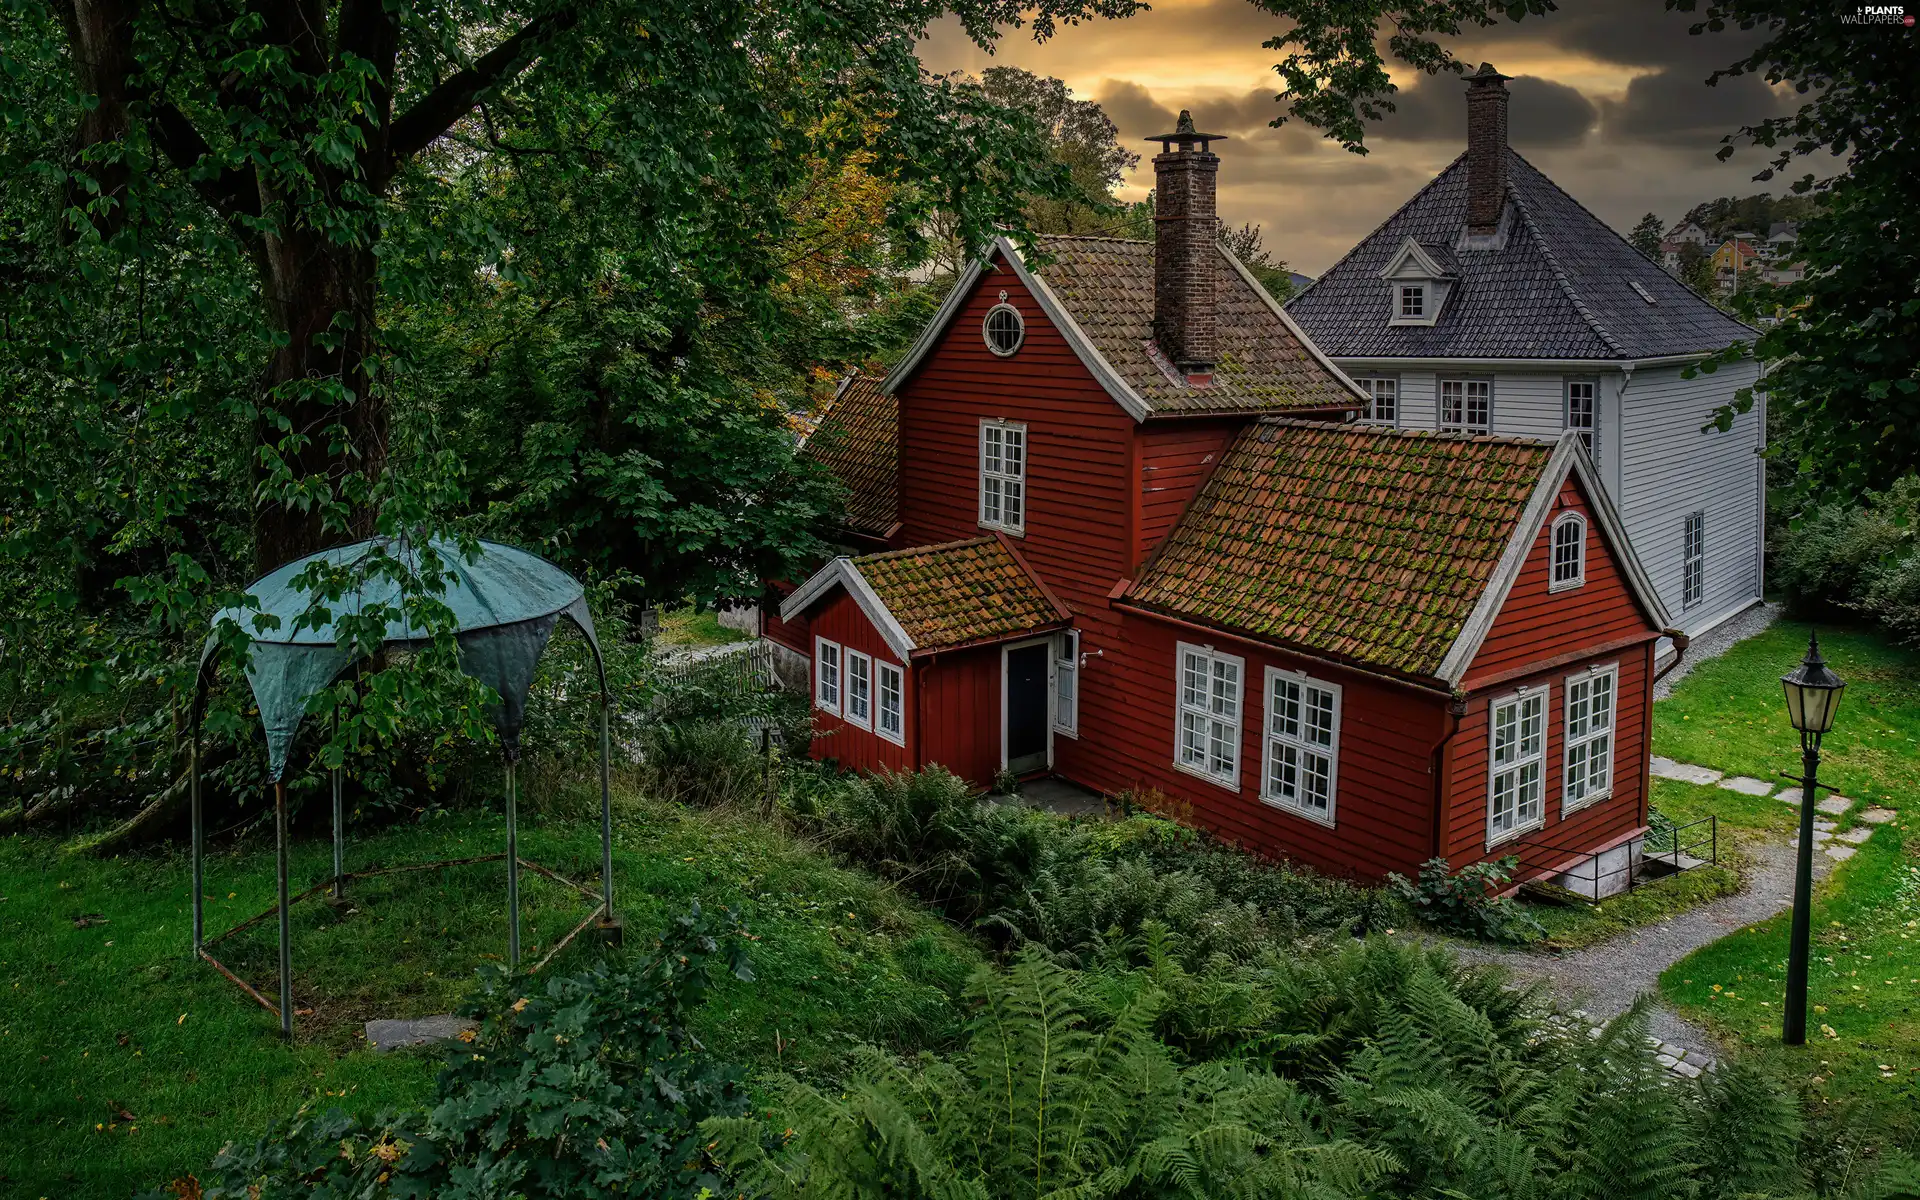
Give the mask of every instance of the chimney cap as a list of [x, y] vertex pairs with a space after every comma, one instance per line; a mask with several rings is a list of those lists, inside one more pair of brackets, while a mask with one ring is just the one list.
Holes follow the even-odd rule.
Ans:
[[1483, 61], [1476, 72], [1468, 77], [1470, 84], [1486, 85], [1506, 82], [1512, 78], [1499, 72], [1488, 62]]
[[1194, 142], [1199, 142], [1202, 152], [1206, 152], [1210, 141], [1217, 140], [1228, 140], [1226, 135], [1221, 135], [1197, 132], [1189, 110], [1182, 109], [1179, 115], [1175, 132], [1150, 136], [1143, 140], [1161, 142], [1163, 153], [1171, 152], [1171, 143], [1178, 142], [1182, 151], [1190, 150]]

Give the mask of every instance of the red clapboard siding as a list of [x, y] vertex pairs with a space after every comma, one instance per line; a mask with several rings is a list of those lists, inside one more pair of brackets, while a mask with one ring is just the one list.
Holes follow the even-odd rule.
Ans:
[[762, 622], [762, 636], [811, 657], [812, 643], [806, 614], [799, 614], [790, 622], [782, 619], [779, 612], [780, 604], [793, 590], [789, 585], [771, 584], [761, 602]]
[[1144, 425], [1139, 429], [1141, 502], [1136, 561], [1146, 556], [1178, 520], [1199, 488], [1203, 485], [1231, 441], [1245, 424], [1244, 418], [1184, 421]]
[[941, 765], [982, 790], [990, 786], [1001, 765], [1001, 646], [995, 645], [930, 656], [915, 661], [915, 688], [921, 707], [919, 758], [924, 765]]
[[[1452, 744], [1451, 798], [1445, 855], [1454, 867], [1513, 853], [1521, 858], [1521, 878], [1563, 866], [1571, 851], [1593, 850], [1630, 834], [1644, 824], [1648, 765], [1646, 733], [1651, 694], [1653, 641], [1648, 641], [1509, 682], [1469, 696], [1468, 711]], [[1549, 687], [1545, 757], [1544, 827], [1491, 848], [1487, 846], [1489, 746], [1488, 733], [1491, 702], [1516, 691], [1523, 683], [1530, 688]], [[1586, 674], [1589, 665], [1604, 666], [1617, 663], [1619, 668], [1612, 788], [1608, 797], [1564, 816], [1561, 811], [1564, 766], [1567, 677]]]
[[[901, 462], [901, 545], [931, 544], [978, 536], [979, 430], [982, 420], [1007, 419], [1028, 424], [1027, 505], [1024, 536], [1013, 539], [1025, 559], [1076, 613], [1099, 603], [1130, 565], [1127, 525], [1132, 418], [1099, 386], [1012, 271], [996, 258], [936, 348], [899, 391]], [[987, 349], [981, 333], [982, 321], [1003, 291], [1025, 320], [1025, 341], [1014, 355], [1002, 359]]]
[[[1102, 614], [1121, 617], [1102, 657], [1089, 660], [1082, 676], [1081, 741], [1056, 740], [1057, 754], [1072, 746], [1072, 766], [1062, 770], [1077, 781], [1108, 793], [1145, 786], [1160, 790], [1180, 808], [1190, 807], [1192, 821], [1225, 839], [1266, 854], [1291, 858], [1330, 872], [1373, 878], [1390, 871], [1410, 872], [1431, 855], [1434, 836], [1432, 754], [1444, 731], [1445, 699], [1237, 640], [1190, 631], [1139, 614]], [[1267, 666], [1300, 671], [1343, 687], [1335, 828], [1329, 828], [1261, 801]], [[1240, 788], [1237, 793], [1175, 768], [1176, 642], [1212, 645], [1245, 660]]]
[[[1616, 642], [1639, 634], [1660, 632], [1636, 601], [1576, 479], [1568, 477], [1490, 631], [1468, 670], [1463, 686], [1471, 691], [1491, 677], [1505, 674], [1541, 660]], [[1552, 520], [1570, 509], [1587, 517], [1585, 583], [1580, 587], [1559, 592], [1549, 592]]]
[[[838, 642], [842, 646], [903, 667], [903, 721], [906, 746], [901, 746], [815, 706], [815, 732], [811, 753], [815, 759], [835, 759], [845, 768], [862, 772], [881, 769], [904, 770], [913, 768], [909, 750], [917, 733], [915, 680], [847, 592], [835, 588], [828, 597], [815, 603], [810, 610], [812, 636]], [[845, 661], [843, 649], [842, 703], [845, 697]], [[878, 708], [877, 680], [873, 688], [873, 704]], [[814, 645], [810, 640], [806, 652], [812, 658]]]

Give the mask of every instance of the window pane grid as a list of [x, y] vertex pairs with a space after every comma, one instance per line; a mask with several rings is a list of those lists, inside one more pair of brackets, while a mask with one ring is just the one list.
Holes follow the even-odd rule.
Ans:
[[1590, 455], [1597, 453], [1598, 437], [1597, 414], [1597, 385], [1589, 381], [1574, 381], [1567, 384], [1567, 429], [1576, 430]]
[[1584, 576], [1584, 555], [1586, 536], [1586, 522], [1576, 514], [1561, 518], [1553, 527], [1551, 583], [1555, 586], [1570, 586], [1582, 583]]
[[1387, 422], [1397, 422], [1397, 379], [1387, 378], [1367, 378], [1356, 381], [1369, 396], [1365, 414], [1366, 419]]
[[870, 725], [871, 683], [870, 679], [871, 659], [862, 653], [848, 649], [846, 653], [845, 666], [845, 705], [844, 716], [851, 722], [865, 727]]
[[837, 644], [823, 640], [816, 642], [816, 703], [820, 708], [838, 712], [840, 704], [840, 649]]
[[1241, 704], [1240, 687], [1240, 664], [1238, 659], [1184, 646], [1180, 648], [1180, 707], [1178, 763], [1229, 786], [1237, 786]]
[[1686, 516], [1683, 534], [1683, 606], [1689, 606], [1699, 602], [1704, 595], [1704, 512], [1697, 512]]
[[981, 427], [980, 476], [980, 520], [983, 525], [1020, 532], [1024, 523], [1024, 498], [1025, 428], [1017, 425], [986, 424]]
[[1338, 723], [1338, 689], [1311, 679], [1269, 671], [1266, 800], [1330, 822], [1333, 815]]
[[1544, 771], [1544, 721], [1547, 697], [1545, 690], [1495, 702], [1492, 713], [1493, 742], [1489, 788], [1489, 841], [1498, 841], [1542, 823]]
[[1078, 649], [1078, 632], [1070, 632], [1059, 637], [1054, 667], [1055, 677], [1055, 706], [1054, 727], [1069, 734], [1077, 734], [1077, 699]]
[[1442, 429], [1475, 432], [1490, 432], [1491, 382], [1484, 380], [1443, 380], [1441, 384], [1440, 425]]
[[876, 663], [877, 689], [878, 699], [876, 729], [884, 736], [896, 741], [901, 740], [903, 733], [903, 677], [899, 668], [884, 662]]
[[1564, 786], [1564, 807], [1570, 808], [1599, 799], [1607, 793], [1611, 785], [1612, 731], [1615, 695], [1617, 687], [1617, 669], [1611, 669], [1568, 681], [1566, 705], [1566, 764]]

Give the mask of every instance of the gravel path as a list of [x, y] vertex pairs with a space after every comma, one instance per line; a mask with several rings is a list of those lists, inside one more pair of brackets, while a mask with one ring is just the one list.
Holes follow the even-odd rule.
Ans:
[[1654, 685], [1654, 697], [1656, 701], [1667, 698], [1676, 684], [1696, 666], [1724, 653], [1735, 643], [1763, 632], [1782, 612], [1782, 605], [1763, 602], [1722, 623], [1693, 641], [1677, 666]]
[[[1564, 1009], [1583, 1008], [1594, 1017], [1606, 1019], [1625, 1011], [1642, 992], [1656, 992], [1659, 973], [1696, 949], [1785, 910], [1791, 905], [1795, 851], [1782, 842], [1766, 842], [1743, 847], [1753, 860], [1741, 892], [1594, 946], [1557, 955], [1462, 944], [1456, 948], [1463, 959], [1503, 965], [1521, 979], [1545, 981]], [[1716, 1045], [1704, 1031], [1679, 1018], [1662, 1006], [1655, 1006], [1650, 1033], [1659, 1039], [1712, 1055]], [[1813, 857], [1816, 880], [1835, 865], [1823, 855]]]

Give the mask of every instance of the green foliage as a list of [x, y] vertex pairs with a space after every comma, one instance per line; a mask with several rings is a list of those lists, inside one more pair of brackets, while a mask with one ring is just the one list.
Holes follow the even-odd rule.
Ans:
[[1417, 883], [1395, 873], [1388, 875], [1389, 884], [1419, 918], [1443, 930], [1504, 941], [1530, 941], [1545, 933], [1533, 917], [1509, 898], [1497, 895], [1511, 883], [1512, 873], [1518, 865], [1517, 857], [1510, 857], [1472, 864], [1454, 874], [1445, 858], [1433, 858], [1422, 864]]
[[1660, 252], [1659, 245], [1663, 238], [1665, 226], [1657, 214], [1648, 212], [1635, 225], [1628, 236], [1628, 240], [1637, 250], [1658, 263]]
[[1292, 297], [1295, 290], [1289, 265], [1263, 244], [1263, 228], [1256, 223], [1249, 222], [1237, 228], [1221, 225], [1218, 238], [1224, 247], [1234, 254], [1275, 301], [1283, 303]]
[[1803, 195], [1776, 195], [1768, 193], [1756, 193], [1745, 197], [1722, 197], [1696, 205], [1682, 216], [1682, 220], [1692, 222], [1702, 227], [1716, 243], [1736, 232], [1746, 232], [1766, 238], [1776, 222], [1802, 222], [1818, 209], [1814, 197]]
[[1883, 492], [1866, 492], [1857, 503], [1837, 502], [1815, 508], [1800, 521], [1775, 533], [1770, 572], [1795, 616], [1811, 619], [1850, 614], [1880, 623], [1911, 644], [1920, 644], [1920, 552], [1916, 552], [1915, 531], [1920, 518], [1920, 476], [1908, 475]]
[[365, 1200], [520, 1196], [540, 1200], [622, 1196], [697, 1197], [720, 1182], [704, 1170], [699, 1124], [746, 1110], [739, 1071], [714, 1060], [687, 1027], [691, 1015], [706, 999], [716, 967], [751, 981], [738, 930], [724, 912], [717, 921], [698, 908], [671, 924], [648, 961], [638, 968], [597, 966], [582, 974], [538, 980], [509, 977], [497, 968], [482, 970], [478, 992], [460, 1012], [480, 1022], [475, 1036], [451, 1048], [437, 1083], [438, 1100], [429, 1113], [388, 1116], [368, 1125], [337, 1108], [302, 1113], [247, 1147], [230, 1146], [215, 1160], [203, 1193], [210, 1199], [290, 1195]]

